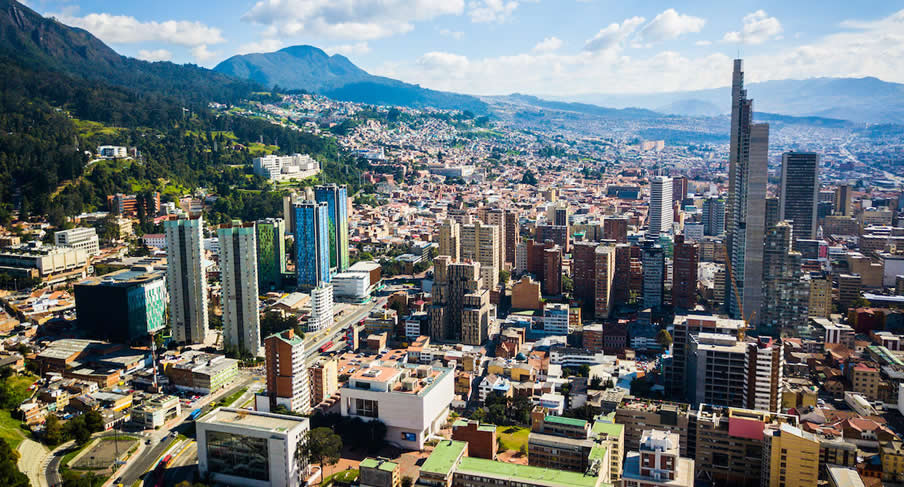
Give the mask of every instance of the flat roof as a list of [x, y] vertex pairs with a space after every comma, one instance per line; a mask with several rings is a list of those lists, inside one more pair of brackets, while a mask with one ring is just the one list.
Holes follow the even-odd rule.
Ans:
[[624, 429], [624, 425], [611, 422], [599, 421], [595, 421], [592, 426], [591, 431], [595, 434], [599, 434], [604, 433], [611, 436], [616, 436], [621, 434]]
[[521, 480], [532, 483], [543, 484], [551, 486], [576, 487], [593, 487], [597, 485], [598, 477], [590, 476], [579, 473], [501, 462], [478, 458], [464, 457], [456, 471], [468, 474], [477, 474], [516, 481]]
[[579, 427], [585, 427], [588, 422], [584, 420], [553, 415], [548, 415], [544, 417], [544, 422], [559, 424], [570, 426]]
[[420, 471], [444, 476], [448, 476], [454, 468], [456, 462], [468, 444], [465, 442], [448, 440], [440, 441], [421, 467]]
[[388, 460], [378, 459], [379, 458], [367, 457], [360, 463], [359, 468], [374, 468], [385, 471], [390, 472], [394, 471], [398, 466], [398, 464]]
[[218, 408], [199, 421], [204, 424], [213, 424], [237, 426], [271, 432], [286, 433], [293, 429], [309, 422], [308, 418], [238, 409], [228, 408]]

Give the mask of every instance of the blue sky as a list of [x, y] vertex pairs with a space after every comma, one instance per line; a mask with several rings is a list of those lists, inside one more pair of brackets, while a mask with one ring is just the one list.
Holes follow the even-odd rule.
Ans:
[[86, 28], [123, 54], [144, 59], [194, 63], [209, 67], [237, 53], [264, 52], [295, 44], [312, 44], [333, 53], [341, 53], [366, 70], [434, 88], [474, 94], [502, 94], [514, 92], [563, 96], [586, 93], [638, 93], [710, 88], [729, 84], [731, 59], [741, 52], [749, 81], [824, 76], [871, 76], [904, 83], [904, 5], [886, 0], [834, 2], [804, 0], [764, 1], [553, 0], [154, 0], [27, 0], [27, 4], [44, 15], [53, 15], [65, 23]]

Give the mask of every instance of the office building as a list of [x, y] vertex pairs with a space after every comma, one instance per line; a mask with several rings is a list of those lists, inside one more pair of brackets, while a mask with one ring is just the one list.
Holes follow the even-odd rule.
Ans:
[[424, 365], [416, 366], [394, 362], [383, 365], [379, 362], [371, 362], [355, 371], [340, 392], [341, 415], [346, 416], [355, 416], [364, 420], [379, 419], [387, 426], [387, 439], [407, 449], [422, 450], [426, 441], [439, 433], [446, 421], [454, 395], [454, 373], [452, 369]]
[[74, 287], [78, 328], [89, 331], [90, 336], [110, 341], [127, 343], [144, 340], [151, 334], [161, 331], [165, 326], [165, 318], [167, 298], [164, 273], [147, 267], [135, 266], [98, 277], [93, 277], [77, 283]]
[[542, 288], [543, 294], [550, 295], [560, 295], [562, 292], [562, 248], [555, 244], [552, 248], [547, 248], [543, 250], [543, 275]]
[[685, 235], [676, 235], [673, 252], [673, 271], [672, 302], [673, 306], [687, 310], [693, 310], [697, 303], [698, 259], [698, 245], [693, 242], [685, 242]]
[[818, 172], [819, 164], [819, 158], [816, 153], [808, 152], [785, 152], [782, 157], [782, 172], [780, 201], [780, 220], [790, 220], [792, 225], [794, 242], [798, 240], [815, 238], [817, 225], [817, 203], [819, 188]]
[[543, 309], [543, 330], [546, 335], [561, 335], [566, 336], [570, 333], [569, 320], [569, 310], [568, 305], [560, 303], [545, 303]]
[[212, 483], [245, 487], [303, 487], [308, 460], [296, 452], [310, 428], [310, 419], [303, 417], [227, 408], [218, 408], [195, 422], [198, 447], [198, 468], [202, 477], [211, 479]]
[[792, 250], [792, 228], [788, 221], [782, 221], [767, 231], [763, 257], [763, 280], [762, 307], [760, 312], [759, 325], [762, 332], [777, 335], [780, 331], [791, 332], [801, 329], [806, 325], [809, 285], [803, 278], [801, 267], [801, 253]]
[[488, 299], [485, 307], [483, 294], [488, 290], [483, 288], [480, 276], [481, 265], [477, 262], [469, 263], [452, 263], [450, 256], [439, 256], [434, 261], [434, 272], [433, 301], [429, 309], [430, 339], [442, 341], [449, 340], [460, 341], [462, 337], [462, 329], [467, 308], [468, 322], [472, 332], [475, 326], [482, 331], [484, 322], [488, 323], [490, 310]]
[[504, 227], [505, 241], [505, 250], [504, 263], [508, 263], [514, 265], [516, 261], [516, 250], [520, 242], [520, 229], [518, 213], [512, 210], [505, 210], [505, 223]]
[[837, 186], [835, 191], [834, 206], [835, 211], [833, 215], [851, 217], [853, 216], [852, 203], [852, 189], [850, 184], [842, 184]]
[[285, 240], [286, 228], [284, 219], [272, 218], [257, 221], [255, 226], [256, 236], [258, 267], [258, 286], [259, 292], [264, 293], [280, 289], [282, 285], [282, 277], [286, 272], [286, 251]]
[[220, 245], [220, 276], [223, 282], [222, 297], [219, 305], [223, 310], [223, 342], [227, 349], [237, 350], [241, 354], [250, 354], [255, 357], [261, 354], [260, 300], [258, 296], [257, 279], [257, 241], [253, 223], [234, 222], [222, 225], [217, 229]]
[[296, 154], [285, 156], [279, 156], [271, 154], [260, 157], [253, 158], [252, 163], [253, 170], [255, 174], [272, 181], [288, 181], [295, 180], [299, 182], [309, 177], [314, 176], [320, 172], [320, 166], [318, 162], [306, 154]]
[[304, 340], [294, 334], [293, 329], [288, 329], [265, 338], [266, 392], [256, 397], [256, 409], [260, 411], [271, 411], [278, 405], [284, 406], [289, 410], [301, 413], [306, 413], [310, 410], [311, 402], [308, 373], [305, 366]]
[[599, 244], [595, 242], [575, 242], [572, 252], [573, 268], [573, 272], [574, 298], [580, 300], [585, 310], [593, 309], [595, 296], [596, 268], [596, 249]]
[[468, 345], [481, 345], [485, 343], [489, 337], [489, 328], [491, 317], [490, 293], [489, 290], [484, 289], [474, 292], [463, 295], [463, 307], [461, 313], [461, 343]]
[[327, 203], [328, 220], [330, 268], [335, 269], [339, 272], [347, 270], [350, 264], [349, 255], [348, 199], [347, 189], [345, 185], [339, 186], [331, 184], [315, 186], [314, 191], [316, 203]]
[[626, 455], [621, 487], [692, 487], [694, 483], [694, 460], [680, 456], [679, 449], [680, 438], [678, 434], [660, 430], [653, 429], [643, 431], [638, 450], [630, 452]]
[[687, 196], [688, 190], [688, 178], [684, 176], [679, 176], [675, 177], [672, 177], [672, 200], [680, 205]]
[[169, 379], [171, 384], [180, 390], [206, 394], [220, 390], [232, 382], [238, 376], [238, 360], [228, 358], [224, 355], [207, 353], [198, 351], [184, 351], [174, 360], [165, 364], [165, 373]]
[[467, 262], [479, 262], [481, 267], [483, 283], [483, 287], [488, 290], [493, 290], [497, 288], [499, 271], [503, 269], [502, 264], [501, 228], [496, 225], [485, 225], [476, 219], [473, 223], [461, 225], [460, 230], [461, 244], [461, 260]]
[[860, 274], [840, 274], [838, 277], [838, 285], [839, 307], [843, 310], [847, 310], [857, 299], [861, 297], [862, 285], [862, 279]]
[[204, 266], [202, 262], [202, 230], [203, 224], [202, 217], [197, 216], [186, 219], [168, 220], [164, 223], [167, 245], [167, 279], [169, 298], [169, 311], [173, 338], [176, 343], [196, 344], [204, 342], [208, 329], [208, 308], [207, 285]]
[[725, 201], [719, 198], [711, 197], [704, 200], [702, 211], [702, 217], [704, 228], [704, 236], [718, 236], [723, 234], [725, 230]]
[[781, 424], [776, 427], [767, 428], [764, 432], [764, 437], [762, 454], [763, 474], [761, 481], [761, 486], [808, 487], [818, 485], [820, 465], [820, 442], [818, 437], [799, 428], [788, 424]]
[[329, 210], [327, 204], [310, 201], [305, 201], [294, 205], [295, 227], [296, 265], [298, 286], [302, 288], [312, 288], [331, 282], [331, 276], [329, 262]]
[[784, 363], [784, 358], [781, 340], [766, 336], [762, 336], [756, 339], [750, 338], [746, 341], [747, 353], [745, 364], [747, 379], [747, 383], [744, 394], [744, 407], [761, 411], [780, 412], [782, 405], [782, 382]]
[[764, 227], [767, 232], [770, 228], [779, 223], [781, 211], [780, 204], [780, 199], [776, 197], [767, 197], [765, 201], [765, 224]]
[[595, 248], [594, 257], [594, 264], [591, 268], [595, 274], [594, 279], [594, 313], [595, 317], [605, 319], [609, 317], [614, 309], [613, 296], [613, 286], [615, 271], [615, 262], [616, 248], [612, 246], [599, 246]]
[[687, 351], [687, 368], [686, 375], [687, 401], [695, 405], [702, 404], [712, 404], [721, 406], [744, 407], [744, 395], [747, 388], [746, 345], [734, 336], [716, 333], [702, 332], [689, 337]]
[[639, 286], [635, 290], [638, 295], [640, 294], [642, 285], [642, 267], [640, 249], [635, 246], [627, 244], [617, 244], [615, 248], [615, 269], [613, 279], [613, 288], [611, 292], [611, 298], [614, 306], [623, 305], [634, 299], [634, 293], [632, 293], [632, 272], [635, 271], [640, 277], [638, 281]]
[[690, 433], [689, 408], [687, 403], [682, 403], [636, 398], [626, 395], [617, 406], [615, 412], [615, 423], [624, 426], [624, 440], [627, 445], [634, 445], [639, 444], [646, 430], [651, 429], [670, 432], [678, 435], [686, 439], [683, 441], [679, 440], [679, 452], [681, 456], [693, 458], [694, 450], [689, 451], [687, 437]]
[[163, 427], [167, 421], [177, 417], [181, 414], [180, 400], [179, 397], [162, 394], [156, 394], [146, 398], [138, 405], [131, 407], [130, 412], [131, 422], [141, 426], [144, 429], [155, 429]]
[[452, 262], [459, 262], [460, 258], [460, 224], [452, 219], [448, 219], [439, 227], [439, 244], [438, 255], [451, 257]]
[[551, 241], [563, 249], [563, 253], [568, 253], [570, 250], [570, 234], [568, 225], [538, 225], [536, 231], [537, 241], [544, 242]]
[[820, 273], [811, 273], [809, 281], [808, 303], [807, 312], [809, 317], [815, 317], [828, 318], [832, 311], [832, 281], [829, 275], [824, 276]]
[[80, 249], [90, 256], [100, 255], [100, 250], [98, 236], [95, 228], [72, 228], [74, 229], [58, 231], [54, 233], [54, 244], [60, 247], [66, 247]]
[[317, 362], [309, 367], [310, 384], [311, 406], [315, 407], [331, 397], [338, 391], [338, 360], [335, 358], [320, 358]]
[[78, 279], [86, 277], [88, 260], [88, 255], [84, 250], [73, 248], [50, 246], [43, 246], [39, 240], [11, 247], [0, 248], [0, 265], [6, 273], [16, 276], [26, 276], [44, 279], [44, 283], [53, 284], [63, 282], [69, 279]]
[[673, 217], [673, 210], [672, 191], [673, 187], [671, 178], [663, 176], [656, 176], [651, 179], [650, 200], [648, 232], [651, 237], [655, 238], [662, 233], [670, 233], [672, 229]]
[[688, 372], [687, 366], [689, 349], [692, 336], [701, 333], [713, 333], [737, 337], [739, 331], [744, 325], [743, 321], [717, 317], [691, 314], [693, 315], [678, 315], [674, 318], [672, 337], [673, 337], [671, 366], [666, 368], [666, 378], [665, 383], [669, 389], [670, 394], [677, 397], [685, 397], [687, 376]]
[[[741, 60], [737, 58], [734, 62], [732, 89], [732, 107], [729, 160], [729, 195], [727, 205], [727, 218], [726, 245], [731, 271], [725, 287], [725, 298], [728, 314], [734, 318], [743, 318], [749, 320], [758, 315], [762, 299], [762, 267], [765, 218], [765, 205], [768, 159], [769, 124], [753, 124], [753, 101], [747, 98]], [[735, 285], [730, 284], [733, 278]]]
[[311, 313], [308, 320], [306, 328], [306, 332], [316, 332], [329, 329], [334, 325], [333, 295], [334, 293], [332, 284], [321, 284], [311, 290]]
[[665, 260], [665, 250], [658, 244], [654, 244], [648, 240], [645, 244], [642, 250], [643, 276], [643, 308], [659, 308], [663, 305], [664, 283], [666, 277]]

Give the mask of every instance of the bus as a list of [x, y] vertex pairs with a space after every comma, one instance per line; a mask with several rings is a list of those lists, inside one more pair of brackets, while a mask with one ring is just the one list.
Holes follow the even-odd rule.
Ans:
[[319, 348], [320, 353], [324, 353], [331, 348], [334, 342], [333, 341], [329, 341], [323, 345]]
[[202, 408], [197, 408], [191, 412], [188, 418], [190, 420], [196, 420], [199, 415], [201, 414], [202, 410]]

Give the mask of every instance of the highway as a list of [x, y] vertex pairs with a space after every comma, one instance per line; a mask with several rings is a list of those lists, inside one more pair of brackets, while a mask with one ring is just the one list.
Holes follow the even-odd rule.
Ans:
[[334, 325], [327, 330], [323, 330], [314, 334], [312, 339], [306, 336], [306, 349], [305, 351], [307, 365], [316, 360], [320, 353], [319, 348], [331, 340], [335, 343], [339, 337], [350, 324], [355, 324], [367, 317], [372, 310], [383, 306], [387, 301], [387, 297], [381, 297], [373, 302], [363, 305], [346, 315], [335, 321]]

